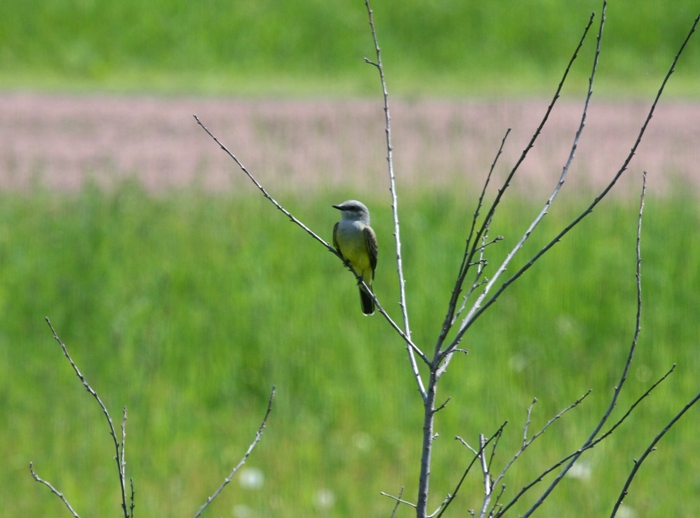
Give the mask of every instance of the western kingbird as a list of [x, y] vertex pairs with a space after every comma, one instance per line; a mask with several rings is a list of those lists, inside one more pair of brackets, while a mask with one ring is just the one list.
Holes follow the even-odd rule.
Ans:
[[[333, 242], [336, 249], [362, 279], [371, 290], [371, 288], [377, 263], [378, 247], [375, 233], [370, 226], [370, 216], [367, 207], [359, 201], [351, 200], [332, 206], [341, 211], [342, 217], [340, 221], [335, 224], [333, 231]], [[374, 300], [361, 284], [360, 292], [362, 312], [366, 315], [372, 315], [375, 309]]]

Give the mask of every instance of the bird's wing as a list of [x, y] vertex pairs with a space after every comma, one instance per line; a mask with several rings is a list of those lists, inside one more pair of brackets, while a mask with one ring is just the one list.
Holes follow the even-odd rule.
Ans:
[[377, 264], [378, 254], [378, 246], [377, 239], [375, 233], [371, 227], [365, 225], [363, 232], [365, 239], [371, 267], [372, 267], [372, 278], [374, 278], [374, 272], [376, 268]]
[[336, 222], [333, 229], [333, 243], [334, 247], [336, 250], [341, 256], [344, 259], [342, 252], [338, 244], [337, 239], [337, 233], [339, 222]]

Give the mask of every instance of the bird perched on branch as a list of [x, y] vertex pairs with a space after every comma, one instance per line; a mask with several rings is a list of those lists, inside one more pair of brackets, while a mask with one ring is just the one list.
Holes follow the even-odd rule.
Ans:
[[[367, 207], [359, 201], [349, 200], [333, 207], [341, 211], [341, 220], [335, 224], [333, 231], [333, 244], [342, 257], [362, 279], [367, 286], [371, 289], [377, 263], [378, 247], [375, 233], [370, 226], [370, 216]], [[374, 299], [360, 283], [360, 292], [362, 312], [366, 315], [373, 315], [375, 308]]]

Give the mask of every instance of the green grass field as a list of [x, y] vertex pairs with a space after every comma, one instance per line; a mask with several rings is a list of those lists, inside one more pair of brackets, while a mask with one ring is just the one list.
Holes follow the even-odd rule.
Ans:
[[[30, 477], [28, 464], [65, 494], [81, 516], [117, 516], [120, 504], [112, 443], [101, 411], [77, 379], [43, 319], [48, 317], [117, 423], [127, 405], [127, 469], [136, 487], [136, 516], [192, 516], [229, 473], [253, 439], [274, 384], [278, 392], [266, 432], [246, 467], [204, 515], [236, 518], [390, 516], [394, 504], [380, 490], [415, 500], [421, 437], [421, 405], [401, 341], [380, 316], [362, 317], [353, 278], [336, 259], [289, 222], [254, 190], [216, 195], [192, 188], [152, 194], [129, 182], [105, 192], [90, 185], [74, 195], [44, 190], [0, 193], [0, 515], [11, 517], [68, 516], [62, 502]], [[285, 0], [249, 2], [208, 1], [4, 0], [0, 3], [0, 91], [186, 94], [286, 97], [378, 95], [377, 76], [361, 59], [374, 56], [364, 3]], [[555, 425], [516, 464], [506, 481], [505, 501], [555, 461], [579, 447], [604, 411], [618, 378], [634, 332], [636, 199], [620, 197], [607, 201], [514, 286], [474, 325], [462, 344], [470, 353], [454, 360], [441, 386], [440, 399], [453, 398], [438, 418], [431, 488], [433, 509], [454, 486], [471, 457], [455, 436], [474, 444], [509, 420], [494, 463], [501, 467], [519, 447], [528, 406], [536, 396], [531, 432], [591, 388], [587, 401]], [[373, 1], [391, 96], [513, 96], [551, 94], [592, 10], [599, 13], [601, 1], [464, 2]], [[700, 210], [691, 189], [673, 194], [648, 196], [643, 235], [644, 314], [639, 348], [613, 421], [675, 362], [677, 371], [643, 403], [611, 439], [583, 457], [579, 478], [567, 477], [542, 509], [541, 516], [608, 516], [635, 458], [698, 390], [697, 309], [700, 305]], [[475, 201], [473, 191], [422, 189], [400, 192], [408, 302], [415, 341], [428, 350], [437, 337]], [[661, 1], [611, 1], [595, 93], [615, 98], [654, 93], [697, 13], [697, 1], [679, 0], [670, 8]], [[699, 409], [694, 409], [664, 438], [642, 468], [626, 501], [631, 517], [700, 516]], [[375, 291], [395, 319], [400, 320], [389, 200], [366, 198], [381, 247]], [[291, 211], [328, 240], [338, 213], [329, 207], [347, 198], [342, 192], [276, 193]], [[493, 234], [503, 234], [504, 242], [490, 249], [491, 266], [505, 256], [540, 207], [515, 196], [494, 221]], [[514, 265], [521, 265], [584, 206], [583, 195], [559, 200]], [[700, 46], [696, 35], [680, 62], [666, 94], [698, 98]], [[479, 503], [483, 483], [474, 472], [448, 514], [461, 517]], [[595, 39], [591, 33], [565, 94], [577, 95], [585, 88]], [[511, 511], [516, 516], [542, 492], [543, 483]], [[395, 516], [413, 516], [404, 506]]]
[[[91, 188], [74, 195], [0, 193], [0, 459], [0, 505], [4, 517], [67, 516], [60, 500], [30, 478], [28, 463], [63, 492], [82, 516], [116, 516], [119, 504], [114, 455], [103, 414], [78, 381], [43, 320], [48, 315], [81, 369], [118, 422], [123, 405], [128, 406], [127, 469], [135, 481], [137, 516], [191, 516], [222, 481], [253, 439], [273, 383], [278, 393], [266, 433], [247, 465], [265, 476], [262, 488], [242, 487], [236, 478], [206, 514], [210, 516], [390, 516], [393, 503], [379, 491], [414, 497], [419, 468], [421, 406], [400, 340], [379, 316], [362, 317], [354, 281], [339, 262], [252, 191], [223, 196], [180, 191], [151, 197], [131, 183], [107, 193]], [[502, 297], [464, 339], [470, 355], [453, 360], [440, 392], [453, 400], [438, 417], [432, 488], [434, 506], [455, 484], [471, 456], [454, 438], [456, 434], [473, 443], [509, 420], [495, 463], [501, 466], [519, 445], [527, 406], [537, 396], [531, 431], [590, 388], [594, 391], [581, 407], [552, 427], [512, 470], [505, 499], [555, 460], [579, 446], [603, 411], [617, 380], [633, 334], [635, 306], [634, 254], [637, 201], [609, 200]], [[695, 199], [679, 194], [664, 198], [648, 197], [643, 236], [644, 318], [638, 353], [614, 419], [676, 361], [678, 369], [610, 440], [583, 458], [591, 478], [566, 478], [543, 509], [542, 516], [599, 516], [608, 514], [630, 468], [656, 433], [698, 390], [697, 320], [693, 316], [699, 304], [700, 216]], [[452, 193], [415, 191], [400, 197], [408, 300], [416, 343], [429, 349], [437, 334], [474, 201]], [[693, 410], [666, 436], [644, 466], [626, 502], [640, 517], [693, 516], [699, 513], [698, 409]], [[387, 200], [368, 200], [380, 244], [380, 263], [374, 287], [383, 304], [398, 318], [396, 273], [392, 260], [392, 229]], [[282, 197], [289, 209], [328, 239], [337, 214], [329, 207], [343, 198], [341, 193], [322, 193], [309, 198], [291, 194]], [[521, 200], [507, 204], [493, 226], [506, 240], [491, 251], [492, 265], [512, 245], [537, 207]], [[520, 264], [583, 205], [581, 199], [560, 200], [533, 237]], [[482, 484], [474, 473], [450, 514], [458, 517], [477, 504]], [[396, 516], [412, 516], [405, 507]]]
[[[302, 96], [323, 94], [337, 96], [376, 94], [376, 78], [362, 60], [374, 56], [364, 1], [342, 2], [285, 0], [246, 2], [164, 0], [110, 2], [106, 0], [27, 1], [5, 0], [0, 5], [0, 89], [18, 89], [179, 93]], [[559, 79], [592, 11], [600, 15], [602, 0], [570, 2], [549, 0], [484, 2], [453, 0], [426, 3], [419, 0], [375, 0], [373, 7], [392, 94], [408, 95], [482, 96], [550, 93], [552, 84]], [[677, 0], [672, 7], [652, 0], [614, 0], [609, 3], [597, 91], [612, 95], [646, 95], [656, 88], [698, 12], [697, 1]], [[696, 98], [700, 64], [700, 46], [695, 42], [688, 47], [670, 92]], [[583, 59], [572, 73], [579, 80], [589, 74], [589, 59]], [[590, 57], [596, 41], [593, 29], [581, 57]]]

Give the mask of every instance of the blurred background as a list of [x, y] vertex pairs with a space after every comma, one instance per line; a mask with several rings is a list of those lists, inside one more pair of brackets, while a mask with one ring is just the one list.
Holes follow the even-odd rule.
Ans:
[[[381, 249], [374, 290], [393, 318], [400, 321], [386, 166], [382, 98], [377, 72], [362, 59], [376, 59], [364, 2], [286, 0], [247, 2], [3, 0], [0, 7], [0, 507], [6, 517], [55, 516], [66, 511], [57, 497], [31, 479], [28, 464], [63, 492], [81, 516], [117, 514], [120, 501], [112, 445], [103, 414], [78, 382], [44, 320], [47, 316], [117, 423], [127, 406], [127, 472], [135, 481], [137, 515], [192, 516], [225, 478], [253, 439], [274, 384], [278, 390], [267, 431], [246, 465], [207, 513], [233, 518], [390, 516], [394, 505], [380, 491], [415, 499], [421, 436], [421, 405], [401, 342], [380, 316], [362, 317], [354, 280], [333, 257], [275, 210], [195, 122], [195, 113], [287, 208], [328, 241], [338, 214], [330, 206], [354, 197], [368, 204]], [[509, 420], [493, 463], [502, 467], [519, 447], [527, 408], [536, 396], [530, 433], [591, 388], [587, 401], [552, 427], [511, 471], [503, 501], [583, 442], [605, 410], [632, 340], [636, 307], [634, 249], [642, 169], [650, 172], [642, 240], [644, 305], [641, 340], [614, 420], [676, 362], [676, 370], [609, 440], [585, 456], [542, 508], [543, 516], [596, 516], [609, 514], [631, 467], [655, 435], [698, 392], [697, 309], [700, 305], [700, 212], [697, 201], [700, 125], [700, 39], [690, 39], [634, 160], [611, 196], [493, 305], [463, 339], [470, 354], [454, 359], [440, 387], [441, 398], [453, 397], [437, 419], [431, 504], [434, 508], [456, 485], [471, 457], [455, 436], [474, 444]], [[407, 294], [415, 342], [430, 352], [437, 336], [481, 186], [507, 129], [511, 128], [487, 200], [517, 160], [541, 119], [592, 12], [597, 16], [547, 126], [520, 170], [491, 229], [505, 240], [489, 249], [489, 265], [499, 264], [546, 201], [561, 172], [579, 123], [590, 75], [601, 1], [375, 1], [372, 5], [390, 93]], [[587, 125], [562, 194], [513, 266], [522, 265], [586, 206], [624, 163], [669, 66], [698, 14], [698, 3], [619, 0], [608, 7], [599, 68]], [[643, 466], [619, 517], [700, 515], [698, 411], [693, 408], [661, 442]], [[482, 481], [469, 477], [450, 511], [461, 516], [479, 504]], [[513, 510], [522, 513], [542, 492], [541, 483]], [[413, 515], [405, 506], [395, 516]]]

